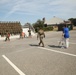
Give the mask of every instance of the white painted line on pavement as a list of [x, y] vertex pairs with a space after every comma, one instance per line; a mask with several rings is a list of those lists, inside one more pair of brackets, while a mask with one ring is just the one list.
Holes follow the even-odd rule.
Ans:
[[2, 55], [3, 58], [15, 69], [19, 74], [20, 75], [26, 75], [16, 66], [4, 55]]
[[40, 47], [37, 48], [43, 49], [54, 52], [63, 54], [76, 57], [76, 55], [74, 54], [63, 52], [51, 49]]

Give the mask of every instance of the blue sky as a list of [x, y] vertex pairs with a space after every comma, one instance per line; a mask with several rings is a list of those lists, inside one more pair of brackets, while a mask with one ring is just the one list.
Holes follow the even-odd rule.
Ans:
[[65, 20], [67, 20], [69, 18], [76, 18], [76, 0], [65, 0], [67, 1], [63, 0], [0, 0], [0, 21], [20, 21], [22, 25], [23, 25], [28, 22], [31, 23], [35, 23], [38, 19], [42, 19], [44, 16], [46, 20], [48, 20], [52, 18], [54, 16], [61, 18]]

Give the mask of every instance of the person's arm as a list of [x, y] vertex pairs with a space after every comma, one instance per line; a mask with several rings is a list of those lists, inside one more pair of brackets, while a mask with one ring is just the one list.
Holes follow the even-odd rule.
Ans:
[[44, 34], [44, 39], [45, 37], [45, 32]]
[[37, 39], [38, 41], [39, 34], [37, 32]]
[[65, 30], [65, 28], [63, 28], [62, 32], [62, 36], [64, 36]]

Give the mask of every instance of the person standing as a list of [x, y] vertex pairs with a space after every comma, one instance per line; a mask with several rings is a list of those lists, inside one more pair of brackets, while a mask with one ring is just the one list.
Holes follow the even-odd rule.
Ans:
[[44, 47], [43, 37], [44, 38], [45, 38], [45, 34], [43, 30], [41, 28], [38, 32], [37, 36], [37, 40], [39, 37], [40, 42], [39, 43], [39, 47], [42, 43], [42, 47]]
[[5, 41], [8, 41], [6, 40], [10, 41], [10, 33], [7, 32], [6, 35]]
[[29, 36], [31, 39], [31, 29], [29, 27], [28, 34], [29, 32]]
[[65, 44], [65, 48], [68, 48], [69, 46], [69, 40], [70, 34], [69, 33], [69, 29], [66, 24], [65, 26], [64, 24], [63, 32]]

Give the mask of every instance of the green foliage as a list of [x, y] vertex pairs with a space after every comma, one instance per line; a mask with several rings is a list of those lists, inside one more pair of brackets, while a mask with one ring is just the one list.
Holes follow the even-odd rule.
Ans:
[[41, 28], [45, 27], [44, 26], [44, 22], [43, 21], [39, 19], [38, 21], [37, 19], [37, 22], [33, 24], [33, 28], [34, 27], [36, 32]]
[[39, 20], [35, 23], [34, 24], [33, 26], [36, 27], [43, 28], [44, 23], [42, 22], [44, 21]]
[[43, 30], [46, 31], [52, 31], [53, 29], [53, 27], [51, 26], [47, 27], [44, 27]]
[[71, 19], [67, 19], [71, 21], [74, 26], [76, 26], [76, 18], [69, 18]]
[[53, 29], [53, 27], [51, 26], [48, 27], [44, 25], [44, 21], [39, 19], [38, 21], [37, 19], [37, 22], [33, 24], [33, 28], [34, 27], [36, 32], [39, 32], [37, 31], [41, 28], [45, 31], [52, 31]]

